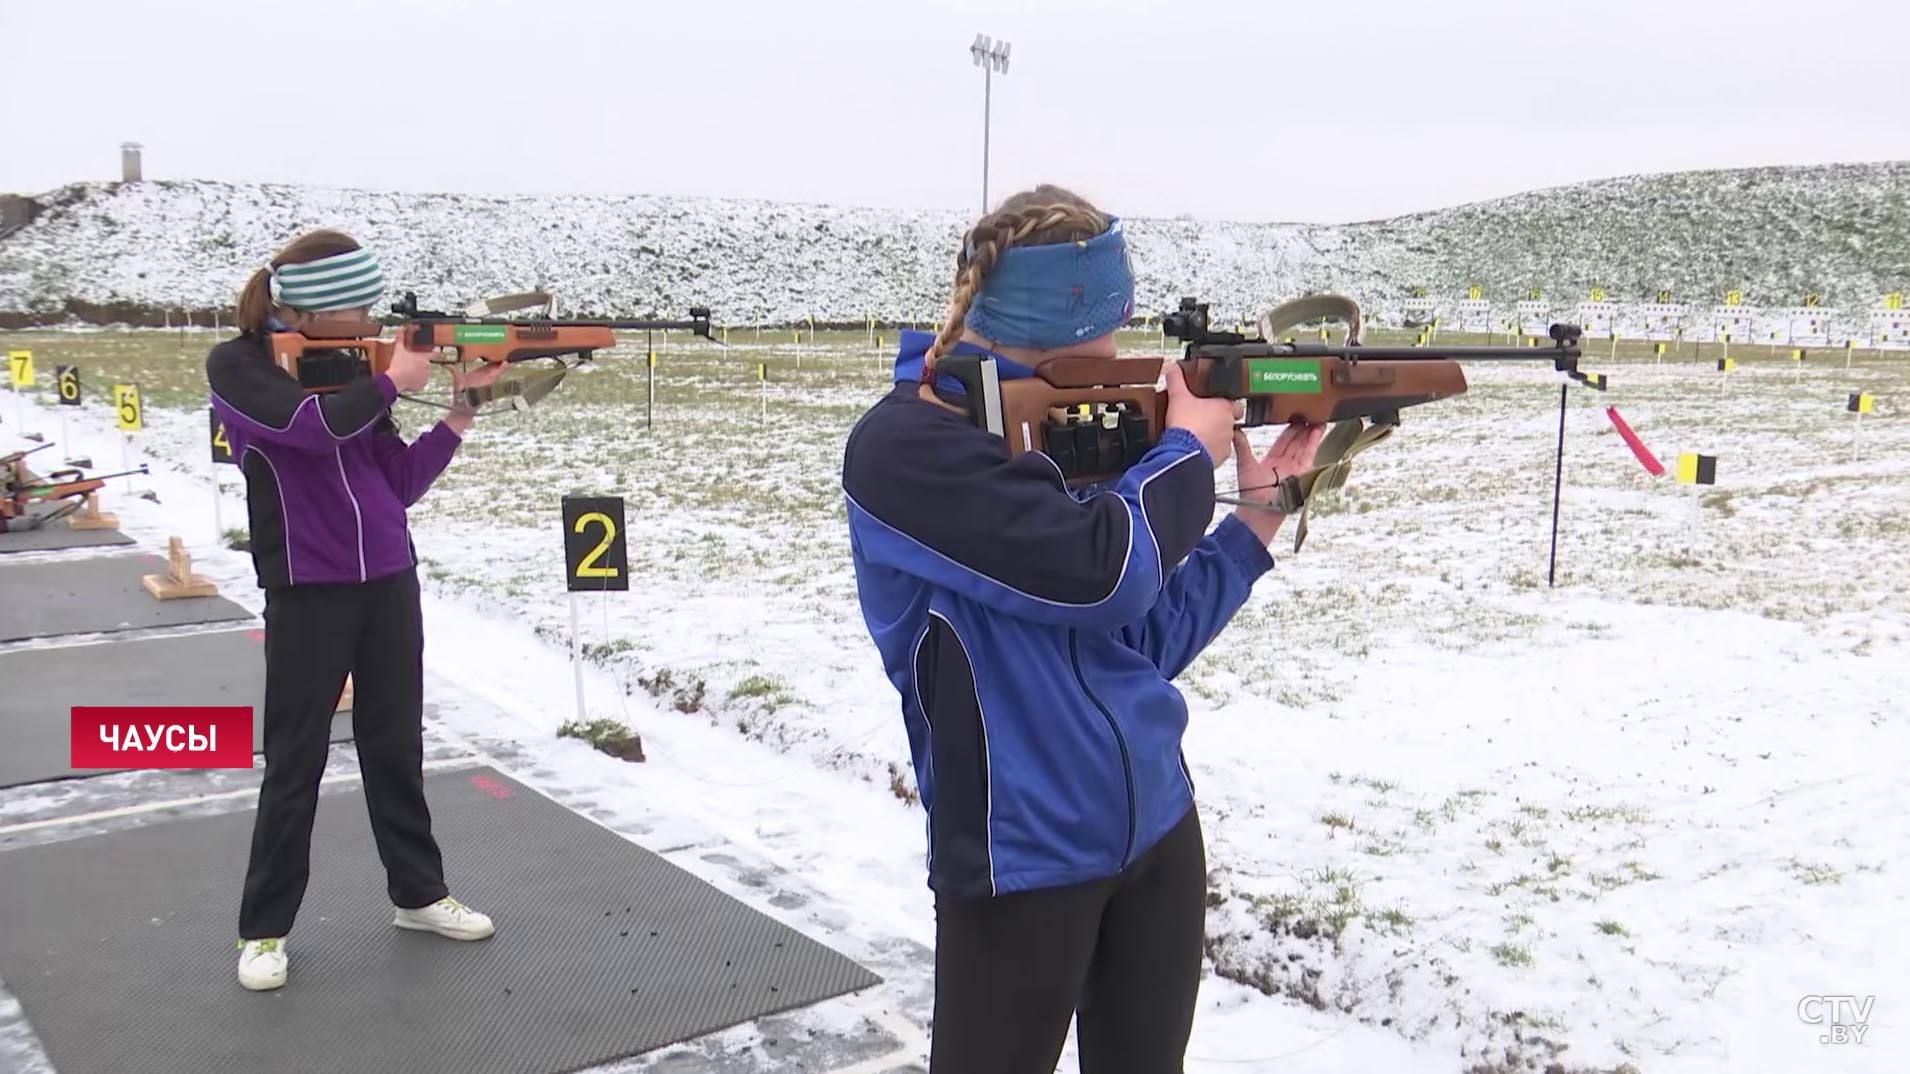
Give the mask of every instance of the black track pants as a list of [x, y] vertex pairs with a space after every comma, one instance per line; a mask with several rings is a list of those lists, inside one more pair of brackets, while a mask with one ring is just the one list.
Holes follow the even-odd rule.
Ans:
[[371, 824], [393, 904], [412, 909], [446, 896], [440, 852], [433, 837], [422, 777], [422, 628], [419, 588], [415, 570], [360, 584], [297, 586], [267, 590], [265, 614], [267, 679], [263, 718], [265, 766], [240, 914], [241, 939], [275, 938], [289, 933], [307, 885], [311, 833], [329, 746], [329, 726], [347, 673], [353, 675], [353, 728]]
[[1083, 1074], [1180, 1074], [1196, 1006], [1203, 953], [1206, 888], [1204, 845], [1195, 810], [1121, 876], [1093, 883], [976, 900], [937, 901], [936, 987], [930, 1074], [1052, 1074], [1074, 1017]]

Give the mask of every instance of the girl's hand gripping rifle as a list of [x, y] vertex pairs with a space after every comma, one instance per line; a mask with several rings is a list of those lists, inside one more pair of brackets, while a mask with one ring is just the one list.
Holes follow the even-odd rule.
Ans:
[[[1195, 395], [1242, 400], [1245, 427], [1302, 422], [1335, 426], [1322, 443], [1314, 471], [1283, 477], [1278, 510], [1301, 513], [1313, 492], [1343, 485], [1351, 457], [1392, 434], [1403, 408], [1462, 394], [1466, 387], [1461, 360], [1546, 360], [1575, 379], [1600, 383], [1577, 370], [1580, 329], [1572, 324], [1551, 326], [1552, 347], [1366, 347], [1359, 344], [1360, 316], [1355, 302], [1341, 296], [1321, 295], [1290, 302], [1261, 316], [1254, 334], [1212, 331], [1207, 306], [1188, 298], [1163, 318], [1163, 332], [1186, 343], [1180, 366]], [[1166, 395], [1158, 389], [1163, 358], [1052, 357], [1034, 368], [1034, 376], [1001, 381], [992, 357], [959, 354], [938, 359], [936, 374], [962, 383], [971, 420], [1005, 439], [1010, 455], [1039, 450], [1052, 457], [1071, 486], [1104, 482], [1140, 460], [1159, 440], [1165, 428]], [[1337, 318], [1348, 324], [1348, 342], [1342, 346], [1278, 341], [1280, 334], [1299, 324]], [[1296, 548], [1306, 532], [1304, 515], [1296, 539]]]

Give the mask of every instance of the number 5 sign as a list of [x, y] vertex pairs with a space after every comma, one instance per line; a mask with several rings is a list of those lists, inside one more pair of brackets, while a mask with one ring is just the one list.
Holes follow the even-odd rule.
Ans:
[[562, 499], [567, 589], [571, 591], [627, 591], [629, 587], [627, 549], [624, 532], [624, 501], [619, 497], [593, 497], [567, 496]]
[[143, 429], [143, 413], [139, 390], [137, 384], [114, 384], [113, 388], [114, 404], [116, 410], [117, 426], [121, 431], [138, 431]]

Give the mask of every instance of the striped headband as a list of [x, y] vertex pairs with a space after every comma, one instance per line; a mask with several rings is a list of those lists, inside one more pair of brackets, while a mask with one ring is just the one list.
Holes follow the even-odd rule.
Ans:
[[278, 304], [308, 312], [323, 312], [368, 307], [384, 295], [386, 288], [381, 266], [370, 250], [362, 248], [307, 262], [269, 267], [272, 297]]

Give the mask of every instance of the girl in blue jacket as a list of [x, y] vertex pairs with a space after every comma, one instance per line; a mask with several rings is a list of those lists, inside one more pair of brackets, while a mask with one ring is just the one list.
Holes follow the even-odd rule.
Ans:
[[1133, 283], [1120, 222], [1063, 189], [1045, 186], [1010, 198], [965, 235], [949, 315], [940, 335], [904, 334], [895, 389], [860, 420], [846, 443], [844, 478], [853, 559], [865, 621], [901, 700], [920, 797], [928, 814], [928, 881], [935, 894], [937, 933], [931, 1074], [1046, 1074], [1054, 1069], [1073, 1018], [1085, 1074], [1181, 1071], [1201, 974], [1206, 889], [1204, 847], [1181, 743], [1188, 708], [1171, 681], [1219, 634], [1272, 562], [1266, 548], [1283, 520], [1271, 507], [1243, 506], [1213, 528], [1216, 468], [1234, 454], [1243, 497], [1271, 497], [1280, 476], [1309, 468], [1324, 428], [1290, 427], [1258, 458], [1235, 426], [1237, 403], [1192, 396], [1174, 363], [1166, 363], [1167, 428], [1159, 443], [1117, 480], [1095, 490], [1071, 491], [1054, 461], [1034, 451], [1011, 459], [1002, 440], [968, 421], [952, 386], [934, 377], [939, 356], [992, 354], [1004, 379], [1027, 375], [1048, 356], [1114, 356], [1114, 333], [1132, 314]]
[[[211, 398], [246, 482], [252, 558], [264, 598], [266, 682], [262, 716], [265, 765], [241, 906], [238, 978], [247, 990], [276, 989], [287, 979], [286, 941], [308, 881], [310, 840], [335, 704], [348, 674], [354, 677], [353, 726], [371, 824], [395, 909], [394, 925], [467, 941], [492, 935], [492, 921], [449, 896], [424, 794], [422, 774], [422, 625], [420, 595], [406, 513], [450, 462], [474, 415], [458, 405], [438, 424], [407, 444], [388, 412], [399, 393], [420, 390], [430, 378], [429, 354], [398, 347], [387, 370], [328, 393], [309, 393], [271, 358], [269, 334], [300, 329], [316, 316], [369, 312], [386, 288], [374, 254], [338, 232], [317, 231], [298, 238], [249, 280], [238, 304], [241, 335], [216, 346], [206, 360]], [[501, 365], [455, 379], [457, 388], [495, 382]]]

